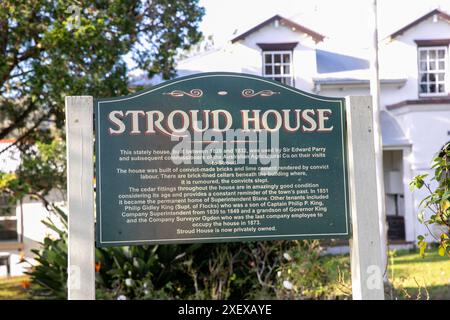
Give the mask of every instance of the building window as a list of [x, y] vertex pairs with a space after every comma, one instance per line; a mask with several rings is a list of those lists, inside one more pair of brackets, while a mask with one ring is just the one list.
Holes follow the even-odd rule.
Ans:
[[436, 47], [418, 47], [419, 63], [419, 96], [434, 96], [446, 94], [447, 90], [446, 86], [447, 70], [447, 62], [448, 58], [446, 46], [440, 46]]
[[17, 224], [17, 219], [15, 211], [15, 207], [10, 204], [6, 195], [0, 195], [0, 241], [18, 241]]
[[263, 76], [280, 82], [284, 84], [292, 86], [294, 85], [293, 80], [292, 55], [292, 51], [263, 51]]

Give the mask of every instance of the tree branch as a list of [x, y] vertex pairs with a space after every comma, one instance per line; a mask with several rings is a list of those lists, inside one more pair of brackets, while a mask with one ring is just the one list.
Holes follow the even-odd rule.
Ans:
[[18, 128], [22, 126], [23, 123], [30, 114], [35, 110], [36, 106], [34, 103], [30, 103], [27, 108], [23, 111], [21, 115], [15, 119], [13, 123], [7, 127], [2, 129], [0, 132], [0, 139], [3, 139], [13, 131]]
[[1, 150], [0, 153], [1, 154], [5, 152], [11, 148], [17, 145], [21, 142], [33, 132], [42, 122], [46, 117], [48, 115], [43, 115], [42, 117], [38, 119], [34, 125], [29, 129], [28, 128], [27, 132], [14, 141], [15, 142], [11, 144], [7, 147]]

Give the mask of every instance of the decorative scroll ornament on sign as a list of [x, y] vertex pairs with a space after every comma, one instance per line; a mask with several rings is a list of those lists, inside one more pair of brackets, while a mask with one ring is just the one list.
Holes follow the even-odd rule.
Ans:
[[173, 97], [179, 97], [188, 96], [192, 98], [199, 98], [203, 96], [203, 91], [200, 89], [193, 89], [188, 92], [187, 92], [180, 90], [174, 90], [170, 92], [163, 93], [163, 95], [169, 95]]
[[248, 98], [254, 97], [257, 96], [268, 97], [273, 95], [280, 94], [280, 92], [276, 92], [269, 90], [264, 90], [254, 93], [256, 92], [252, 89], [244, 89], [242, 92], [242, 96]]

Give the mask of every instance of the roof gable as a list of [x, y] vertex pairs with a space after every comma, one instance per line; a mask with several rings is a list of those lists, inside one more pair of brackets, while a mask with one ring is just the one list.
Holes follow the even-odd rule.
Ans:
[[289, 28], [294, 31], [304, 33], [312, 37], [315, 42], [323, 41], [324, 36], [312, 30], [294, 22], [279, 15], [276, 15], [272, 17], [261, 23], [232, 39], [231, 42], [234, 43], [240, 40], [244, 39], [251, 34], [272, 23], [278, 21], [280, 25], [285, 26]]
[[435, 15], [436, 15], [443, 20], [450, 22], [450, 15], [438, 9], [435, 9], [415, 20], [402, 28], [398, 30], [389, 36], [390, 39], [393, 39], [401, 35], [410, 29], [421, 23], [431, 17]]

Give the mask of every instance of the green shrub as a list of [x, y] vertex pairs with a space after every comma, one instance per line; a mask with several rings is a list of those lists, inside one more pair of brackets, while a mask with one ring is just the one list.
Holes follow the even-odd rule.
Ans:
[[47, 236], [44, 240], [39, 250], [35, 249], [31, 250], [35, 255], [35, 259], [39, 264], [30, 266], [30, 271], [26, 273], [30, 276], [30, 281], [33, 285], [31, 286], [30, 293], [33, 297], [42, 297], [50, 299], [66, 299], [67, 295], [67, 233], [63, 230], [67, 230], [67, 216], [64, 212], [53, 206], [54, 211], [59, 219], [62, 229], [58, 228], [54, 222], [49, 218], [43, 221], [45, 225], [56, 233], [56, 237]]
[[[440, 256], [450, 256], [450, 166], [450, 143], [447, 143], [437, 154], [433, 159], [432, 169], [434, 170], [434, 175], [428, 183], [424, 179], [428, 177], [428, 174], [424, 174], [414, 177], [410, 184], [411, 190], [418, 189], [425, 187], [429, 194], [419, 203], [420, 210], [418, 216], [419, 220], [428, 228], [430, 234], [439, 244], [437, 249]], [[425, 235], [419, 235], [417, 240], [421, 255], [423, 256], [427, 247], [425, 239]], [[443, 232], [439, 235], [435, 235], [430, 228], [429, 225], [438, 225]], [[436, 182], [434, 186], [430, 185], [432, 181]], [[426, 211], [427, 210], [432, 213], [427, 216]]]
[[[320, 256], [321, 250], [318, 241], [263, 241], [259, 242], [140, 246], [96, 248], [96, 299], [270, 299], [306, 299], [327, 297], [326, 285], [330, 281]], [[43, 222], [57, 233], [57, 238], [47, 237], [42, 244], [42, 249], [34, 251], [38, 264], [28, 272], [32, 285], [29, 293], [34, 297], [44, 297], [50, 299], [67, 299], [67, 216], [60, 210], [55, 210], [60, 221], [61, 230], [50, 219]]]

